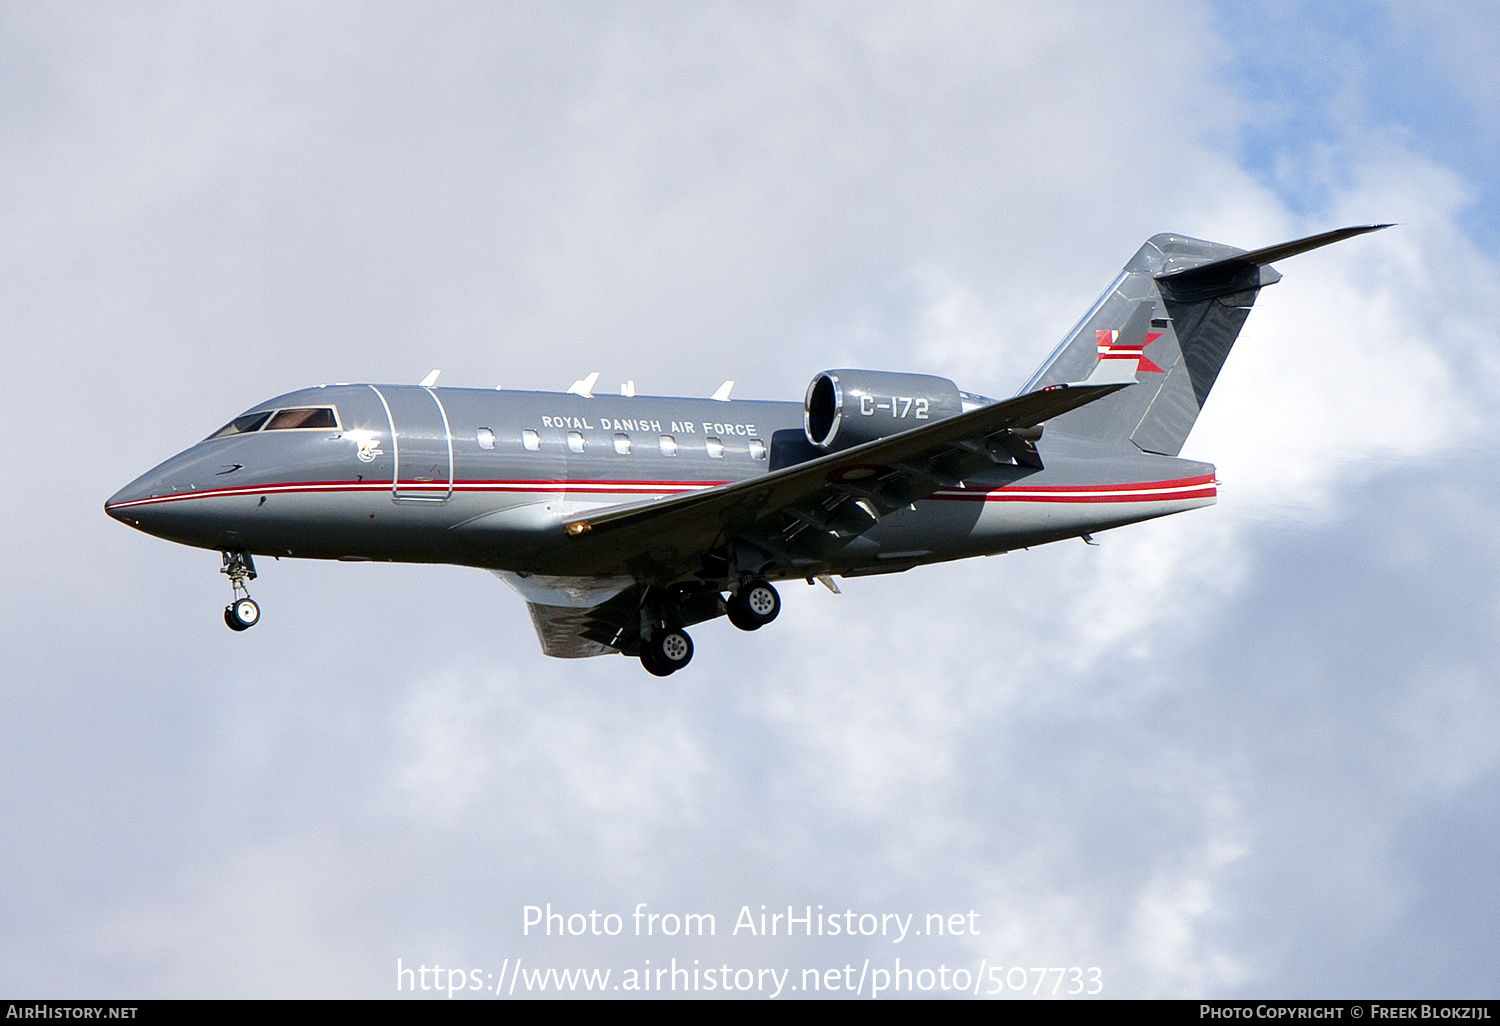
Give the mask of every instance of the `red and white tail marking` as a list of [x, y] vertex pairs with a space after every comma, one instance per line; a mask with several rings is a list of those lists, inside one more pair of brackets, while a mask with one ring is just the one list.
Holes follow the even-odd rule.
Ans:
[[1122, 345], [1118, 344], [1119, 330], [1098, 329], [1096, 335], [1100, 362], [1107, 360], [1136, 360], [1133, 372], [1144, 371], [1158, 373], [1164, 373], [1163, 369], [1145, 356], [1144, 350], [1152, 343], [1162, 337], [1162, 332], [1148, 332], [1141, 343], [1133, 345]]

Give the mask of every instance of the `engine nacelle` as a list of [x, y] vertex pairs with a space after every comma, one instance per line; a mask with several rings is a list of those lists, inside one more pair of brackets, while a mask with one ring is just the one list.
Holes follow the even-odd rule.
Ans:
[[810, 383], [805, 400], [804, 421], [808, 441], [824, 451], [834, 451], [909, 430], [930, 422], [953, 416], [963, 411], [963, 398], [953, 381], [928, 375], [848, 369], [822, 371]]

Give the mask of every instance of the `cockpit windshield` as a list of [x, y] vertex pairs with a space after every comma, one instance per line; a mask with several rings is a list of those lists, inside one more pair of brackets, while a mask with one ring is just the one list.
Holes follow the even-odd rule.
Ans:
[[339, 422], [336, 409], [332, 407], [299, 407], [270, 411], [251, 412], [236, 418], [208, 438], [212, 439], [266, 430], [319, 429], [339, 429]]
[[331, 407], [281, 409], [274, 414], [263, 430], [312, 429], [335, 429], [339, 426], [335, 412]]

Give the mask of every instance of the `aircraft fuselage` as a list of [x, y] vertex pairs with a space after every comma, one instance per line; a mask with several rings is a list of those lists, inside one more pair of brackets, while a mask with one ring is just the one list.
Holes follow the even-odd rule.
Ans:
[[[632, 567], [580, 561], [562, 523], [578, 513], [742, 481], [819, 455], [806, 438], [802, 403], [614, 396], [360, 384], [303, 389], [256, 405], [236, 422], [274, 411], [327, 410], [323, 426], [276, 428], [273, 423], [203, 441], [161, 464], [117, 493], [105, 506], [111, 516], [156, 536], [207, 549], [304, 558], [448, 563], [530, 574], [588, 578], [631, 575]], [[787, 578], [822, 573], [861, 575], [1038, 544], [1210, 504], [1216, 492], [1211, 465], [1139, 453], [1127, 464], [1100, 454], [1057, 452], [1042, 469], [1003, 464], [891, 514], [822, 565], [785, 568], [769, 576]]]

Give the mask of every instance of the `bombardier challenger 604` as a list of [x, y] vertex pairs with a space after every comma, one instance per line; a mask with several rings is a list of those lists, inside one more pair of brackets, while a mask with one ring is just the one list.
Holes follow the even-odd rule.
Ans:
[[694, 648], [685, 628], [723, 615], [744, 631], [768, 625], [781, 609], [775, 582], [880, 574], [1071, 538], [1215, 503], [1215, 468], [1177, 457], [1261, 289], [1281, 279], [1269, 263], [1387, 226], [1366, 224], [1252, 251], [1170, 234], [1150, 238], [1018, 394], [1000, 401], [967, 392], [940, 376], [855, 369], [827, 370], [813, 377], [802, 403], [729, 400], [730, 381], [710, 399], [594, 394], [595, 373], [563, 393], [435, 387], [436, 371], [419, 385], [339, 384], [298, 390], [257, 404], [205, 439], [138, 478], [107, 501], [108, 515], [158, 537], [219, 552], [233, 592], [224, 622], [237, 632], [257, 624], [261, 612], [247, 590], [256, 573], [253, 556], [455, 564], [492, 570], [525, 597], [545, 654], [567, 658], [623, 653], [661, 677], [687, 666]]

